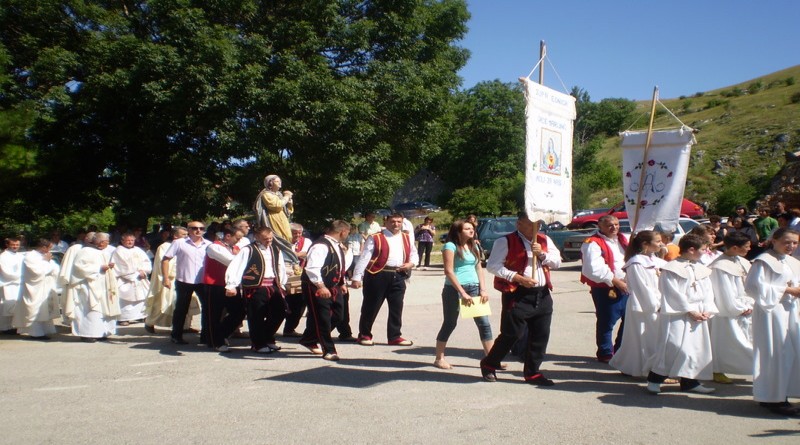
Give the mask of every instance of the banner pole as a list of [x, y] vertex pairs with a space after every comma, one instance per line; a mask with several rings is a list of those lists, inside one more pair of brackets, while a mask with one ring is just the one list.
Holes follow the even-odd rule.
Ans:
[[642, 165], [639, 182], [639, 187], [635, 204], [636, 208], [631, 226], [633, 235], [635, 233], [638, 222], [641, 198], [643, 188], [643, 184], [646, 175], [647, 163], [652, 137], [656, 105], [658, 98], [658, 86], [654, 87], [649, 123], [645, 146], [643, 152]]
[[[538, 83], [543, 86], [544, 78], [544, 59], [546, 55], [546, 44], [544, 40], [540, 40], [539, 75]], [[533, 236], [531, 243], [536, 243], [538, 235], [540, 228], [538, 220], [533, 221], [534, 225]], [[533, 256], [532, 261], [532, 267], [535, 279], [535, 274], [538, 267], [538, 258], [535, 256]], [[529, 220], [531, 217], [529, 214]]]

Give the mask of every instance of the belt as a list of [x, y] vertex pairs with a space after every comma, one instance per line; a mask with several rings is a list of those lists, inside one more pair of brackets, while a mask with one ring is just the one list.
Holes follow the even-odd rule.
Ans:
[[261, 283], [260, 287], [270, 287], [274, 285], [274, 279], [264, 279]]
[[386, 266], [380, 271], [383, 272], [398, 272], [399, 268], [399, 267]]

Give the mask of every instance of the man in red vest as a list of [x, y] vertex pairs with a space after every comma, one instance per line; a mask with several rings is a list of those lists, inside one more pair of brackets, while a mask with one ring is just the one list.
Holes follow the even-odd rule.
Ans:
[[240, 293], [230, 297], [225, 296], [225, 274], [228, 266], [239, 251], [237, 244], [243, 235], [242, 231], [224, 227], [222, 240], [217, 240], [207, 248], [203, 271], [203, 280], [209, 304], [209, 325], [211, 332], [209, 346], [220, 352], [228, 352], [229, 348], [226, 343], [226, 339], [235, 331], [243, 320], [245, 315], [244, 305]]
[[[596, 338], [597, 350], [596, 355], [599, 362], [608, 363], [614, 354], [621, 347], [625, 310], [628, 294], [623, 267], [625, 263], [624, 258], [628, 242], [624, 234], [619, 232], [619, 220], [612, 215], [605, 215], [598, 220], [599, 232], [586, 239], [581, 249], [582, 259], [582, 267], [581, 282], [589, 285], [596, 310]], [[622, 319], [615, 341], [612, 344], [612, 336], [615, 324]]]
[[354, 269], [351, 287], [357, 289], [361, 287], [363, 277], [363, 299], [359, 329], [358, 343], [365, 346], [373, 346], [372, 327], [384, 301], [388, 302], [389, 316], [387, 327], [388, 344], [398, 346], [409, 346], [414, 343], [401, 337], [403, 302], [406, 286], [406, 281], [418, 260], [417, 250], [408, 233], [402, 232], [403, 214], [395, 213], [388, 217], [383, 230], [368, 237], [359, 260]]
[[528, 328], [528, 338], [524, 360], [525, 364], [523, 374], [526, 382], [539, 386], [551, 386], [555, 383], [543, 375], [540, 370], [549, 339], [553, 307], [553, 302], [551, 297], [552, 283], [550, 277], [550, 270], [560, 267], [561, 262], [560, 253], [551, 239], [544, 234], [536, 233], [536, 227], [525, 212], [521, 212], [516, 223], [517, 231], [496, 240], [487, 264], [487, 270], [495, 276], [494, 287], [502, 293], [502, 307], [500, 333], [486, 357], [480, 362], [482, 375], [485, 381], [493, 382], [497, 380], [495, 372], [516, 341], [524, 335], [524, 327]]

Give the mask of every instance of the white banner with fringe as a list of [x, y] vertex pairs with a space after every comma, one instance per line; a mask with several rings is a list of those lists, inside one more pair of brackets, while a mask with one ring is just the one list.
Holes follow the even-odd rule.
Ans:
[[647, 136], [647, 131], [625, 132], [621, 133], [621, 147], [623, 151], [623, 191], [626, 208], [633, 232], [653, 229], [657, 222], [665, 230], [675, 230], [679, 220], [682, 201], [685, 188], [692, 145], [696, 142], [691, 128], [685, 127], [678, 129], [653, 131], [646, 159], [644, 155]]
[[561, 93], [523, 78], [524, 89], [526, 101], [526, 157], [525, 208], [531, 220], [544, 220], [546, 224], [558, 221], [565, 225], [572, 221], [572, 150], [573, 122], [576, 116], [575, 98], [567, 94]]

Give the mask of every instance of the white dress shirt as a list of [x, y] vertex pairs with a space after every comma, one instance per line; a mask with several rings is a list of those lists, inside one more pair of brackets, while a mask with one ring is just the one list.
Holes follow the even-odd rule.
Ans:
[[271, 278], [276, 279], [279, 283], [281, 288], [284, 288], [287, 280], [287, 273], [282, 252], [278, 248], [278, 272], [275, 271], [273, 266], [272, 249], [265, 247], [259, 243], [253, 243], [240, 250], [234, 257], [227, 268], [225, 276], [225, 288], [229, 290], [235, 290], [241, 283], [243, 274], [247, 265], [250, 254], [250, 249], [257, 248], [262, 253], [265, 264], [265, 278]]
[[[404, 263], [403, 233], [401, 232], [394, 236], [389, 230], [384, 229], [382, 232], [386, 238], [389, 250], [386, 266], [391, 267], [401, 267]], [[370, 236], [365, 243], [364, 248], [354, 269], [352, 281], [361, 281], [368, 263], [372, 257], [374, 249], [374, 237]], [[409, 263], [417, 264], [418, 260], [418, 253], [414, 242], [410, 239]]]
[[176, 281], [193, 284], [198, 284], [203, 282], [204, 261], [207, 249], [212, 243], [208, 240], [202, 237], [199, 244], [195, 244], [189, 236], [182, 239], [174, 241], [164, 255], [163, 260], [168, 260], [172, 258], [176, 258]]
[[[312, 245], [308, 251], [307, 262], [305, 267], [305, 271], [312, 283], [317, 284], [323, 282], [321, 270], [324, 264], [328, 254], [328, 247], [327, 243], [318, 243]], [[342, 257], [342, 250], [339, 241], [325, 234], [325, 238], [332, 244], [336, 254], [337, 262], [340, 262]], [[344, 254], [345, 265], [339, 265], [346, 271], [349, 267], [352, 260], [352, 255]]]
[[616, 237], [612, 239], [600, 233], [596, 233], [606, 241], [613, 255], [614, 272], [611, 271], [602, 255], [602, 251], [599, 245], [594, 242], [586, 242], [581, 246], [582, 258], [582, 274], [594, 282], [599, 283], [604, 283], [609, 286], [613, 286], [612, 282], [613, 278], [625, 279], [625, 273], [623, 269], [625, 263], [624, 258], [625, 250]]
[[[504, 263], [508, 254], [508, 239], [504, 236], [495, 241], [492, 247], [491, 255], [487, 262], [487, 270], [494, 275], [511, 282], [514, 276], [517, 272], [506, 268]], [[538, 281], [538, 286], [545, 286], [546, 280], [543, 269], [537, 266], [535, 278], [533, 275], [531, 243], [524, 235], [516, 231], [514, 235], [519, 236], [522, 240], [527, 253], [527, 263], [522, 275], [526, 277], [531, 277]], [[545, 266], [555, 270], [561, 266], [561, 257], [560, 252], [551, 238], [547, 237], [547, 252], [543, 252], [546, 258], [538, 264]]]

